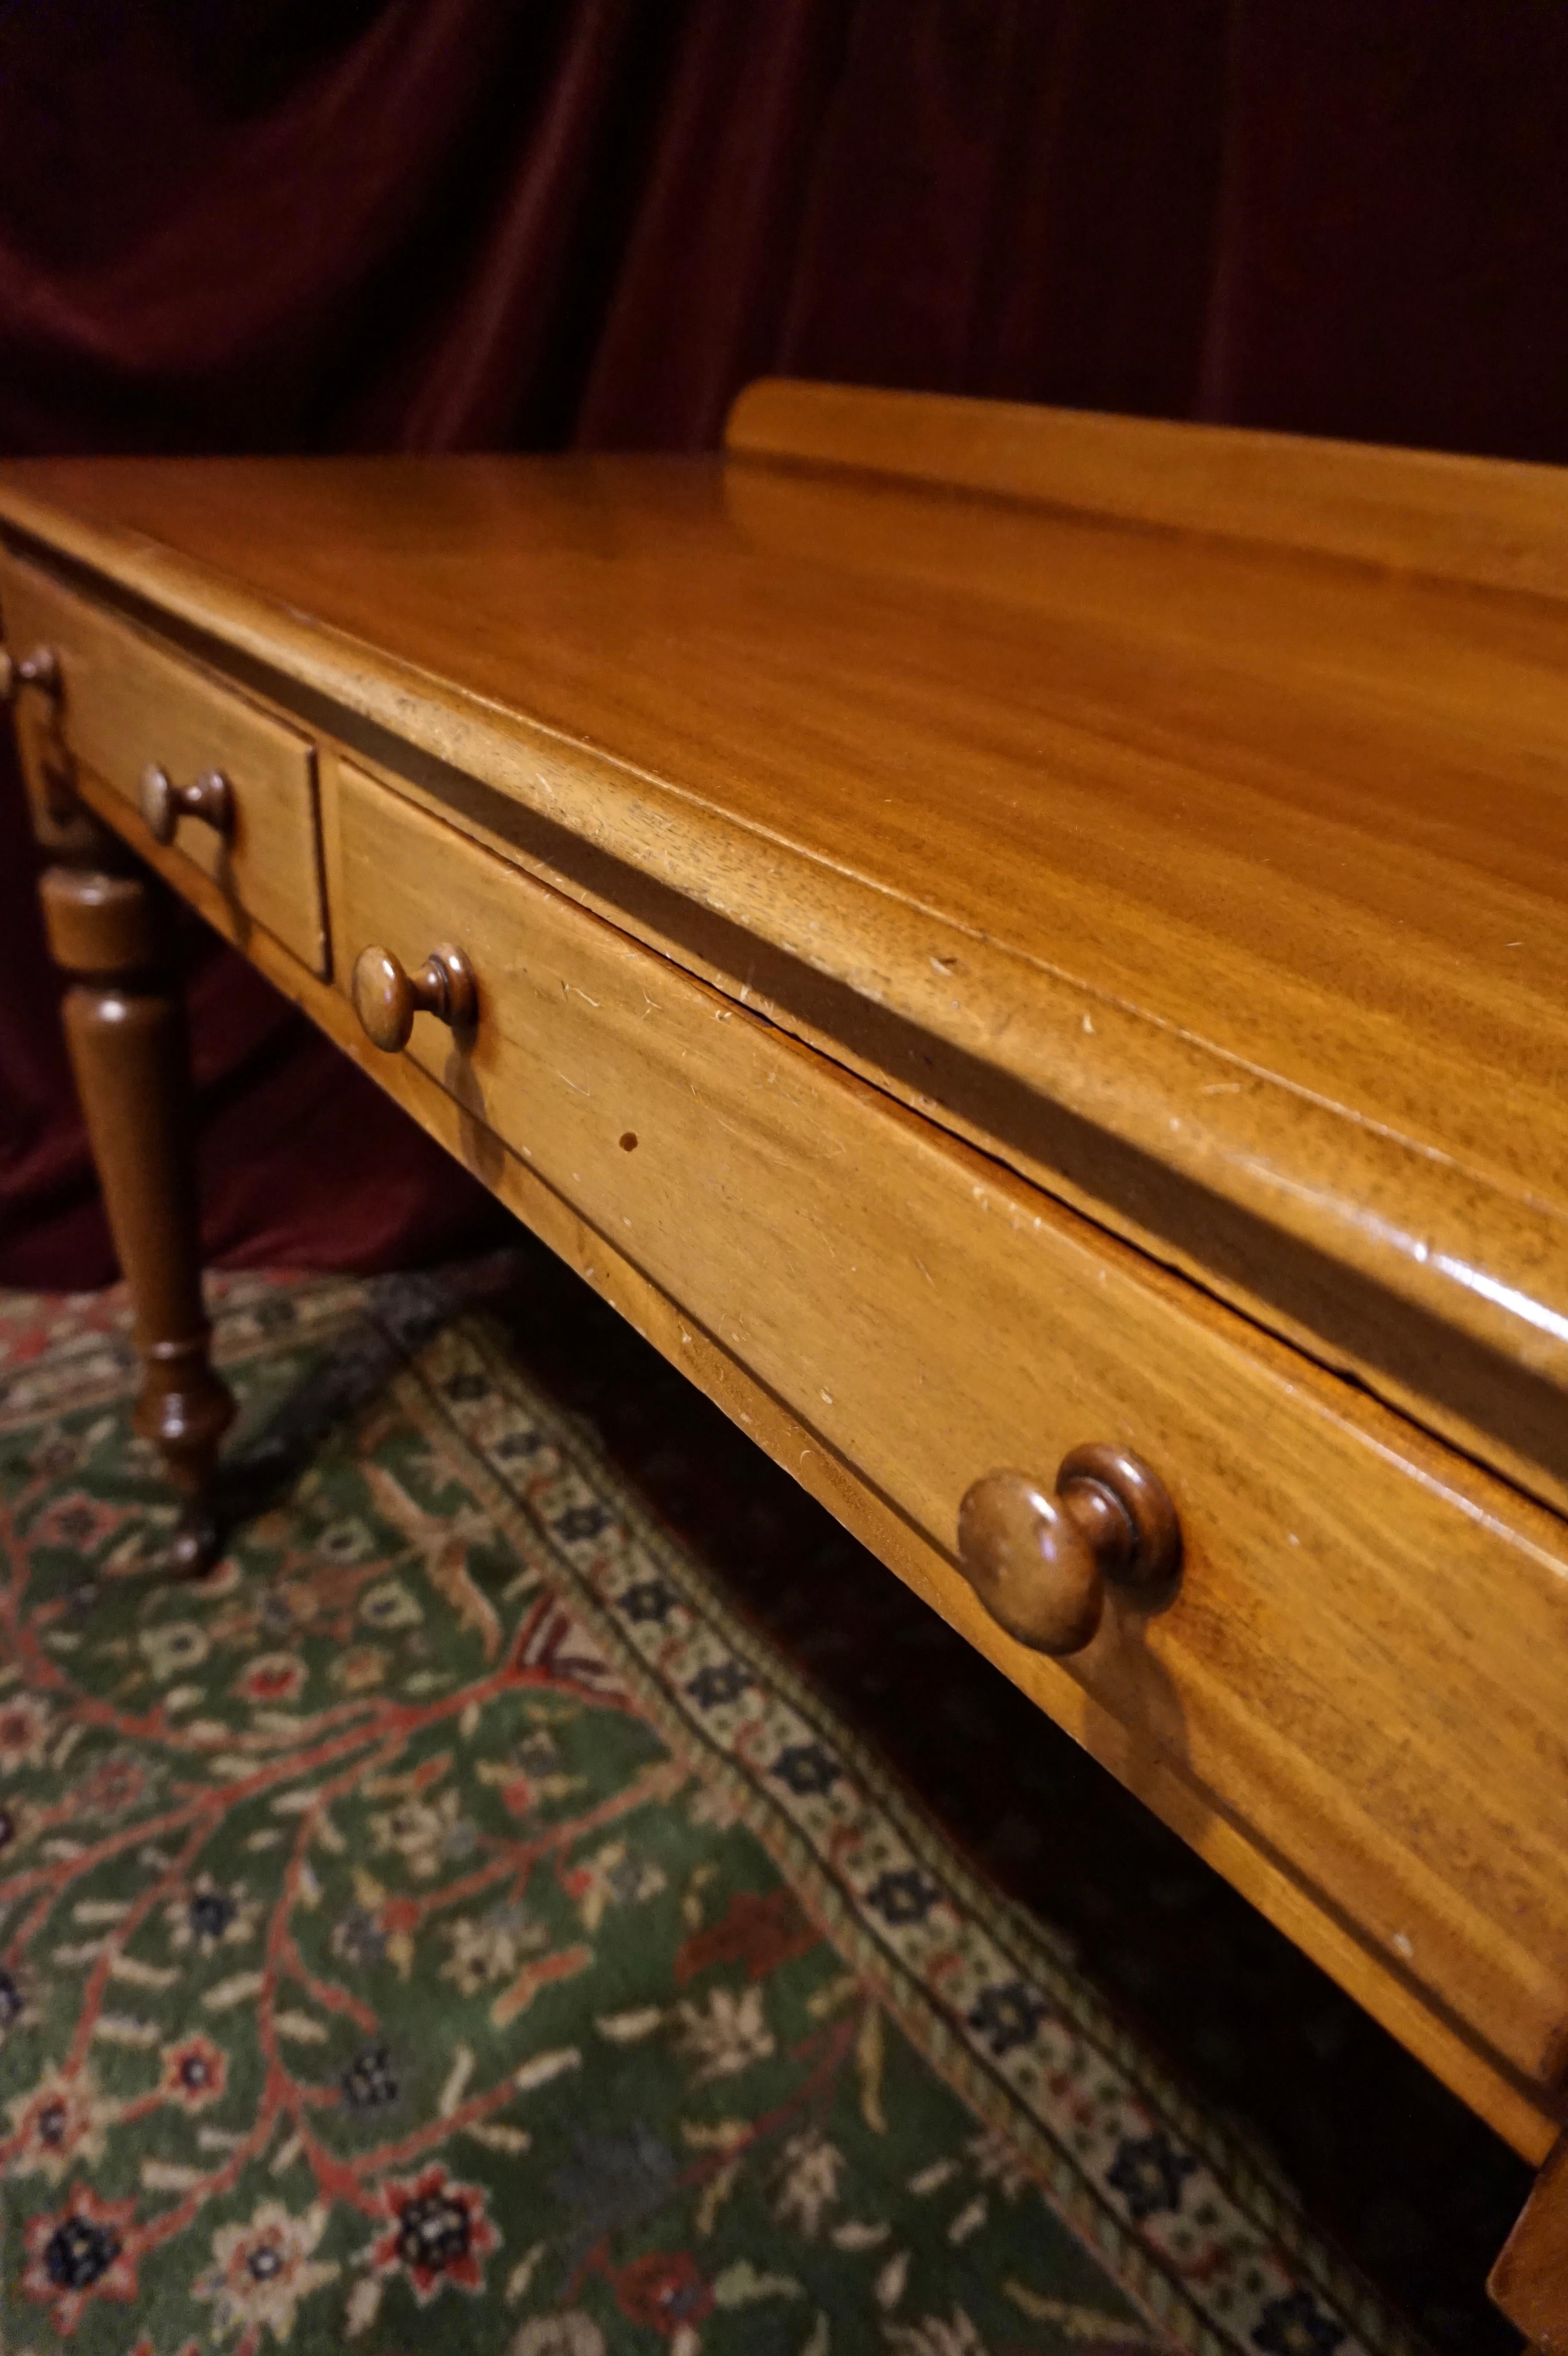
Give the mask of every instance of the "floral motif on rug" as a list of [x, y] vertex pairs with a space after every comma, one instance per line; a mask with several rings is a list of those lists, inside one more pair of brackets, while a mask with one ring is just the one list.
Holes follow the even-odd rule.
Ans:
[[986, 1888], [842, 1721], [729, 1606], [716, 1578], [657, 1526], [575, 1423], [523, 1376], [482, 1306], [495, 1271], [374, 1284], [230, 1279], [213, 1289], [219, 1352], [242, 1407], [236, 1453], [249, 1509], [215, 1574], [180, 1588], [155, 1572], [168, 1518], [149, 1453], [129, 1430], [133, 1373], [118, 1303], [10, 1301], [0, 1315], [0, 2088], [4, 2345], [24, 2356], [196, 2356], [197, 2351], [496, 2351], [496, 2356], [997, 2356], [1190, 2350], [1232, 2356], [1394, 2356], [1413, 2343], [1313, 2236], [1285, 2190], [1171, 2085], [1073, 1969], [1062, 1945]]

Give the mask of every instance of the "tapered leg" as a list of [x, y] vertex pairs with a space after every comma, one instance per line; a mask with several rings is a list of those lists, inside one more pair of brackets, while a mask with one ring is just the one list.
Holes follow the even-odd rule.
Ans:
[[1568, 2137], [1563, 2136], [1548, 2160], [1494, 2270], [1488, 2286], [1492, 2297], [1506, 2315], [1526, 2334], [1538, 2356], [1563, 2356], [1568, 2350]]
[[202, 1303], [185, 1010], [171, 974], [165, 909], [160, 886], [143, 871], [116, 872], [106, 862], [46, 868], [40, 889], [52, 953], [71, 980], [63, 1002], [65, 1031], [116, 1248], [132, 1298], [144, 1382], [135, 1414], [136, 1429], [160, 1448], [181, 1505], [171, 1566], [187, 1576], [207, 1569], [219, 1547], [212, 1489], [219, 1445], [234, 1412], [232, 1398], [209, 1362], [209, 1329]]

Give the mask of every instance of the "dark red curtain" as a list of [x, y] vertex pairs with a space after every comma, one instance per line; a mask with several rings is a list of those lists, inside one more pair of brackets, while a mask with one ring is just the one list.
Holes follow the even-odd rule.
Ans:
[[[738, 386], [767, 370], [1264, 424], [1507, 455], [1568, 460], [1568, 8], [1550, 0], [0, 0], [0, 447], [9, 452], [709, 445]], [[387, 1265], [477, 1235], [489, 1213], [470, 1183], [226, 950], [197, 948], [192, 981], [208, 1251], [223, 1260]], [[113, 1269], [64, 1064], [14, 778], [0, 780], [0, 1280], [89, 1284]]]

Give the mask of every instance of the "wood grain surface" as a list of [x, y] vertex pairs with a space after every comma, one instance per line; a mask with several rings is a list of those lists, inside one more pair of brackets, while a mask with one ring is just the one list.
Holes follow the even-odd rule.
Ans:
[[907, 1091], [923, 1056], [935, 1115], [1142, 1241], [1411, 1408], [1432, 1369], [1432, 1423], [1545, 1497], [1568, 1504], [1568, 966], [1558, 608], [1548, 600], [1134, 524], [845, 476], [700, 460], [42, 462], [0, 471], [0, 513], [291, 683], [288, 699], [353, 742], [397, 744], [432, 797], [497, 810], [564, 873], [584, 873], [630, 928], [745, 991], [749, 958], [782, 1020], [799, 996], [820, 1038]]
[[[323, 758], [324, 830], [334, 934], [343, 968], [374, 945], [414, 969], [439, 940], [453, 939], [474, 969], [479, 1016], [463, 1042], [428, 1014], [415, 1014], [408, 1053], [456, 1098], [480, 1138], [496, 1134], [950, 1561], [965, 1490], [997, 1465], [1021, 1465], [1047, 1482], [1068, 1448], [1094, 1440], [1134, 1449], [1156, 1468], [1180, 1512], [1187, 1563], [1178, 1601], [1151, 1618], [1119, 1595], [1073, 1670], [1128, 1733], [1212, 1793], [1547, 2106], [1568, 2002], [1568, 1737], [1561, 1724], [1561, 1662], [1568, 1639], [1568, 1546], [1562, 1525], [984, 1160], [325, 752]], [[1008, 1671], [1034, 1690], [1031, 1655], [1004, 1645]]]
[[765, 378], [741, 392], [727, 421], [726, 446], [734, 455], [859, 470], [949, 488], [961, 487], [1161, 529], [1255, 541], [1484, 586], [1557, 596], [1568, 594], [1568, 474], [1556, 466], [1333, 441], [1246, 428], [1201, 425], [965, 397]]
[[[1558, 2101], [1532, 2096], [1517, 2076], [1412, 1979], [1402, 1960], [1363, 1936], [1351, 1918], [1285, 1861], [1268, 1841], [1136, 1729], [1122, 1724], [1063, 1664], [1022, 1650], [988, 1616], [945, 1550], [933, 1545], [825, 1440], [819, 1429], [795, 1416], [721, 1340], [708, 1331], [520, 1155], [476, 1120], [471, 1108], [408, 1055], [387, 1055], [368, 1042], [345, 991], [325, 986], [264, 933], [253, 931], [248, 952], [267, 976], [610, 1302], [968, 1641], [987, 1656], [1531, 2160], [1543, 2159], [1558, 2134]], [[122, 798], [86, 773], [81, 794], [220, 929], [229, 918], [219, 891], [175, 853], [152, 845]]]
[[[991, 420], [775, 387], [738, 412], [730, 461], [47, 462], [0, 470], [8, 637], [38, 636], [37, 587], [68, 645], [64, 730], [82, 795], [946, 1615], [1220, 1866], [1533, 2158], [1561, 2121], [1568, 2008], [1568, 1740], [1559, 1731], [1568, 1531], [1519, 1492], [1568, 1505], [1568, 858], [1563, 825], [1563, 485], [1541, 471], [1018, 412]], [[1024, 1651], [987, 1620], [953, 1563], [958, 1499], [977, 1475], [1012, 1462], [1041, 1480], [1080, 1441], [1136, 1447], [1171, 1486], [1189, 1539], [1180, 1593], [1154, 1617], [1116, 1602], [1071, 1668]], [[255, 883], [153, 847], [125, 796], [146, 757], [194, 772], [236, 752], [125, 746], [149, 712], [201, 712], [208, 695], [322, 767], [338, 990], [304, 970], [326, 958], [318, 884], [280, 884], [281, 932], [261, 915], [274, 807], [243, 841]], [[417, 1013], [406, 1054], [371, 1049], [342, 994], [357, 952], [377, 940], [414, 974], [443, 942], [473, 958], [480, 1021], [457, 1037]], [[21, 713], [36, 798], [58, 828], [48, 714]], [[99, 697], [97, 670], [144, 683], [123, 707]], [[1413, 1417], [1509, 1476], [1512, 1488], [1416, 1430]]]
[[[178, 824], [177, 852], [219, 886], [231, 907], [229, 932], [242, 948], [252, 922], [262, 925], [316, 972], [327, 972], [327, 952], [319, 866], [313, 750], [306, 739], [214, 676], [28, 565], [0, 557], [0, 612], [16, 641], [54, 648], [62, 676], [58, 752], [85, 765], [133, 803], [144, 769], [155, 763], [181, 787], [215, 770], [228, 777], [232, 821], [227, 837], [190, 818]], [[25, 740], [37, 761], [43, 747], [31, 736]]]

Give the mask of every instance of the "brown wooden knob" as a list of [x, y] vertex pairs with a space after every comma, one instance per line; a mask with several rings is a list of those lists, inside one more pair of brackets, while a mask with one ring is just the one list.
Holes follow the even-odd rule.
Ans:
[[477, 991], [473, 969], [462, 950], [449, 944], [437, 947], [419, 970], [411, 976], [392, 952], [374, 944], [360, 952], [352, 975], [352, 1000], [362, 1025], [373, 1044], [387, 1052], [397, 1052], [408, 1044], [416, 1012], [430, 1012], [457, 1031], [473, 1027], [477, 1012]]
[[176, 786], [165, 769], [155, 764], [144, 770], [137, 793], [141, 817], [155, 841], [165, 846], [173, 842], [179, 819], [187, 817], [201, 820], [226, 838], [232, 830], [233, 804], [229, 782], [220, 771], [208, 771], [188, 785]]
[[51, 648], [40, 646], [21, 659], [14, 659], [5, 648], [0, 648], [0, 702], [8, 704], [15, 701], [24, 688], [31, 688], [52, 699], [59, 698], [61, 687], [61, 679], [57, 657]]
[[1095, 1445], [1071, 1451], [1059, 1468], [1053, 1496], [1029, 1475], [1010, 1469], [993, 1472], [975, 1483], [965, 1494], [959, 1510], [958, 1551], [961, 1567], [990, 1614], [1022, 1644], [1054, 1655], [1071, 1655], [1089, 1644], [1102, 1622], [1106, 1580], [1152, 1598], [1169, 1587], [1180, 1564], [1180, 1529], [1175, 1508], [1161, 1481], [1143, 1461], [1126, 1450]]

